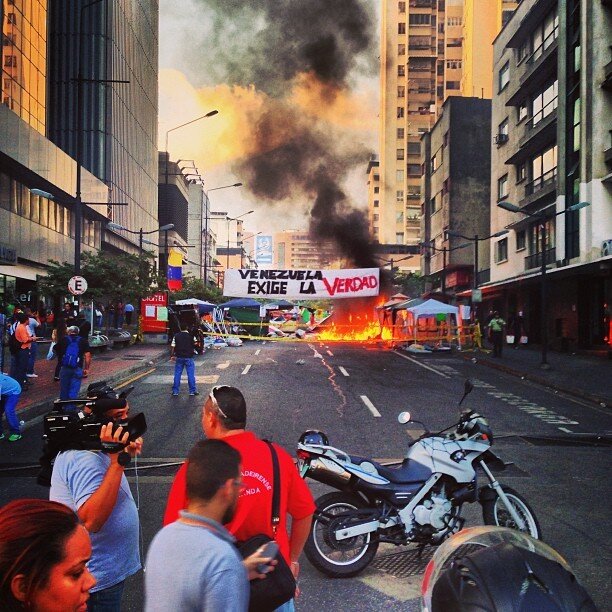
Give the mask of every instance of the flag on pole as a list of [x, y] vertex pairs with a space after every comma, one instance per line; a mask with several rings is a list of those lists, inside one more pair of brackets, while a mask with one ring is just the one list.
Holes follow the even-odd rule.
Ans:
[[180, 290], [182, 287], [182, 267], [183, 259], [181, 253], [175, 251], [171, 251], [168, 257], [167, 276], [168, 290]]

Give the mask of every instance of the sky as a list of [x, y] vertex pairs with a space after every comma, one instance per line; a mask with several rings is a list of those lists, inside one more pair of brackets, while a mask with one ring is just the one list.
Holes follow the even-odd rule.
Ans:
[[220, 113], [169, 133], [170, 159], [194, 160], [209, 189], [242, 181], [243, 187], [215, 191], [210, 194], [212, 209], [236, 216], [252, 209], [256, 211], [245, 219], [245, 231], [268, 233], [291, 228], [310, 229], [313, 234], [337, 241], [342, 251], [356, 249], [348, 233], [362, 233], [367, 200], [365, 171], [370, 154], [376, 152], [378, 139], [378, 2], [374, 0], [184, 0], [180, 3], [160, 0], [159, 148], [164, 151], [166, 131], [215, 109]]

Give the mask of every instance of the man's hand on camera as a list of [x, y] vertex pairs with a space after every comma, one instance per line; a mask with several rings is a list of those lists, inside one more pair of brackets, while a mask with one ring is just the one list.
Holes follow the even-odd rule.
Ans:
[[140, 455], [142, 451], [143, 441], [142, 437], [138, 437], [135, 441], [130, 442], [126, 447], [125, 450], [132, 458]]
[[[117, 426], [113, 434], [113, 429], [115, 425], [113, 422], [109, 422], [101, 427], [100, 434], [100, 440], [104, 449], [104, 444], [115, 444], [123, 446], [127, 445], [128, 443], [129, 432], [120, 426]], [[112, 463], [117, 463], [119, 453], [122, 449], [118, 448], [116, 452], [108, 453]]]

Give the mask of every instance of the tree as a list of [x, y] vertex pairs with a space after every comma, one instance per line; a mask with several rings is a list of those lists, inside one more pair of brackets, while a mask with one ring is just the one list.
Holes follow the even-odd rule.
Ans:
[[425, 279], [417, 272], [401, 272], [394, 268], [393, 283], [394, 287], [400, 292], [413, 298], [419, 297], [425, 292]]
[[219, 303], [224, 300], [221, 290], [217, 287], [206, 287], [203, 281], [187, 274], [183, 279], [183, 288], [176, 291], [172, 291], [171, 295], [174, 300], [178, 300], [192, 298], [208, 301], [214, 303]]
[[[86, 280], [89, 288], [82, 298], [88, 301], [106, 299], [115, 301], [119, 299], [133, 301], [148, 294], [159, 286], [159, 279], [155, 273], [153, 257], [147, 253], [140, 255], [123, 254], [117, 255], [100, 252], [84, 252], [82, 256], [81, 274]], [[41, 294], [54, 298], [56, 302], [68, 294], [68, 281], [74, 274], [74, 267], [72, 263], [50, 260], [47, 275], [39, 279], [39, 289]]]

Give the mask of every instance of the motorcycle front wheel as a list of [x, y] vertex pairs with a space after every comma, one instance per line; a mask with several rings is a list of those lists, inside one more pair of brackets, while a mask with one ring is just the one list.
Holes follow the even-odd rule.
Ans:
[[364, 507], [363, 501], [357, 496], [339, 492], [334, 492], [323, 495], [316, 500], [317, 511], [324, 514], [320, 517], [315, 515], [309, 536], [304, 548], [306, 556], [312, 565], [326, 575], [335, 578], [351, 577], [359, 573], [368, 566], [373, 559], [377, 551], [379, 543], [374, 533], [370, 533], [342, 540], [336, 540], [332, 529], [335, 516]]
[[[542, 532], [534, 512], [524, 498], [512, 488], [502, 485], [502, 488], [508, 499], [517, 513], [524, 521], [526, 528], [521, 530], [527, 533], [534, 538], [538, 539], [542, 539]], [[495, 497], [483, 503], [483, 520], [486, 525], [492, 525], [502, 527], [506, 527], [519, 530], [518, 526], [512, 517], [508, 509], [497, 494]]]

